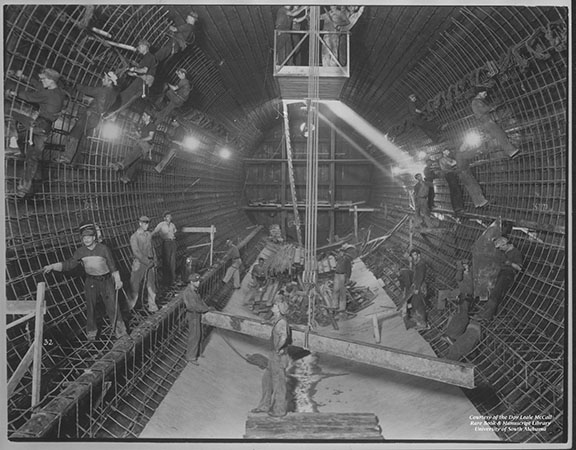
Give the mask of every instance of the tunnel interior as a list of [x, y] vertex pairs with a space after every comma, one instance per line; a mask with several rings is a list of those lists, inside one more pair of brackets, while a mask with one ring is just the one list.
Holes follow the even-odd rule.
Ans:
[[[318, 126], [318, 247], [329, 245], [352, 233], [367, 241], [395, 230], [386, 244], [365, 253], [364, 261], [396, 303], [403, 297], [396, 278], [409, 245], [420, 249], [428, 264], [429, 296], [454, 287], [456, 261], [470, 257], [475, 241], [493, 224], [522, 252], [524, 266], [493, 321], [483, 326], [481, 341], [462, 359], [477, 366], [478, 388], [465, 392], [483, 414], [547, 415], [553, 424], [545, 430], [503, 432], [501, 438], [510, 442], [562, 442], [566, 435], [567, 267], [569, 84], [569, 8], [565, 6], [368, 6], [350, 33], [350, 72], [338, 99], [354, 113], [340, 115], [328, 104], [319, 108], [325, 118]], [[246, 262], [253, 263], [270, 227], [278, 224], [287, 242], [297, 241], [296, 227], [303, 224], [293, 211], [306, 208], [306, 99], [287, 105], [289, 146], [280, 87], [273, 74], [275, 5], [193, 5], [199, 21], [185, 48], [163, 59], [146, 94], [124, 109], [116, 103], [113, 125], [122, 131], [114, 137], [103, 123], [81, 139], [74, 164], [58, 164], [76, 120], [90, 102], [76, 86], [98, 86], [104, 73], [138, 63], [137, 42], [148, 40], [152, 54], [171, 43], [170, 26], [183, 21], [191, 7], [183, 5], [7, 5], [3, 7], [4, 43], [4, 90], [31, 90], [33, 78], [47, 67], [60, 72], [59, 85], [66, 93], [64, 107], [49, 131], [31, 193], [22, 198], [17, 191], [27, 163], [24, 154], [6, 154], [4, 160], [5, 290], [8, 301], [35, 301], [39, 282], [47, 283], [43, 366], [44, 378], [42, 406], [47, 404], [113, 346], [110, 340], [88, 350], [82, 342], [85, 319], [83, 271], [43, 274], [43, 266], [69, 258], [80, 244], [78, 226], [87, 220], [97, 224], [116, 261], [124, 283], [128, 283], [132, 258], [130, 239], [142, 214], [157, 223], [168, 210], [179, 227], [216, 227], [214, 244], [216, 262], [210, 267], [206, 234], [179, 233], [177, 259], [179, 268], [191, 262], [206, 275], [202, 289], [215, 305], [223, 304], [230, 292], [218, 283], [225, 267], [218, 261], [228, 239], [245, 242]], [[469, 161], [468, 174], [477, 181], [488, 204], [479, 208], [465, 189], [462, 210], [455, 213], [448, 184], [442, 175], [434, 180], [433, 232], [421, 233], [401, 222], [414, 214], [410, 193], [427, 157], [436, 161], [445, 149], [459, 149], [472, 131], [481, 137]], [[149, 391], [162, 392], [182, 367], [171, 350], [155, 355], [148, 350], [170, 338], [183, 349], [183, 310], [176, 307], [159, 320], [158, 336], [142, 343], [138, 359], [117, 381], [117, 397], [132, 398], [129, 373], [144, 379], [152, 372], [162, 380], [150, 384]], [[158, 121], [149, 156], [142, 158], [138, 176], [126, 184], [112, 166], [132, 152], [135, 143], [128, 135], [146, 110], [157, 114], [165, 83], [177, 83], [177, 68], [184, 68], [193, 88], [190, 96], [169, 119]], [[119, 417], [128, 413], [130, 401], [106, 407], [112, 396], [103, 384], [98, 395], [107, 400], [83, 408], [98, 411], [101, 427], [95, 432], [93, 418], [53, 430], [52, 438], [99, 437], [136, 437], [157, 400], [152, 393], [139, 397], [149, 411], [125, 424], [110, 424], [112, 409]], [[493, 115], [520, 154], [508, 159], [497, 140], [481, 129], [469, 105], [479, 86], [488, 91], [490, 103], [498, 106]], [[34, 339], [32, 322], [7, 314], [7, 378], [15, 372]], [[21, 431], [36, 410], [30, 403], [31, 377], [26, 374], [8, 401], [8, 435], [31, 436]], [[439, 309], [429, 300], [430, 329], [421, 333], [440, 358], [447, 349], [441, 333], [454, 309]], [[440, 127], [443, 140], [436, 142], [411, 121], [405, 103], [412, 92], [422, 100], [425, 117]], [[31, 113], [35, 106], [17, 97], [4, 96], [5, 130], [13, 123], [13, 112]], [[146, 324], [150, 316], [136, 314], [130, 319], [134, 330]], [[133, 80], [119, 76], [117, 91], [123, 91]], [[175, 288], [163, 293], [162, 302], [174, 298]], [[191, 137], [195, 147], [173, 144]], [[174, 368], [174, 374], [164, 375], [161, 364]], [[171, 150], [176, 148], [173, 158], [159, 170]], [[399, 150], [399, 156], [384, 151], [389, 145]], [[232, 151], [230, 158], [222, 158], [222, 148]]]

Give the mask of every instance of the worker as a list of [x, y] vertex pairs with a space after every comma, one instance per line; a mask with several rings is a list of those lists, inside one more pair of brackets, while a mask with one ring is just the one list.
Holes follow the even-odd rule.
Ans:
[[82, 264], [86, 273], [85, 290], [87, 313], [87, 326], [86, 331], [88, 341], [94, 341], [98, 333], [97, 316], [96, 318], [98, 299], [103, 301], [108, 317], [114, 329], [117, 339], [128, 334], [118, 306], [117, 291], [122, 288], [122, 282], [110, 249], [105, 245], [96, 241], [97, 231], [94, 223], [85, 223], [80, 226], [80, 232], [83, 245], [75, 251], [71, 258], [62, 262], [46, 265], [43, 269], [44, 273], [48, 273], [54, 270], [59, 272], [71, 270]]
[[412, 124], [417, 127], [421, 129], [434, 143], [438, 143], [440, 140], [439, 132], [438, 129], [434, 123], [426, 119], [424, 113], [423, 108], [420, 103], [415, 94], [410, 94], [408, 104], [408, 110], [411, 117]]
[[159, 234], [162, 240], [162, 264], [164, 275], [164, 285], [169, 286], [176, 281], [176, 235], [177, 229], [175, 225], [172, 221], [172, 215], [170, 211], [164, 211], [163, 216], [164, 220], [159, 223], [152, 232], [152, 235]]
[[461, 188], [459, 184], [457, 170], [458, 172], [457, 161], [452, 157], [450, 149], [444, 149], [441, 156], [438, 161], [439, 167], [447, 183], [452, 207], [455, 214], [459, 214], [464, 208], [463, 197]]
[[268, 415], [275, 417], [282, 417], [286, 415], [288, 410], [287, 393], [287, 382], [286, 369], [290, 363], [290, 358], [287, 352], [287, 348], [291, 343], [291, 329], [285, 316], [288, 311], [288, 304], [284, 301], [277, 301], [272, 307], [273, 318], [274, 324], [272, 328], [270, 341], [271, 347], [268, 361], [268, 365], [264, 372], [262, 379], [262, 394], [261, 399], [257, 407], [251, 410], [252, 413], [268, 413]]
[[430, 190], [430, 185], [424, 181], [421, 174], [416, 174], [414, 179], [418, 180], [413, 189], [415, 210], [416, 227], [420, 227], [424, 223], [427, 228], [432, 228], [433, 226], [430, 216], [429, 202]]
[[240, 289], [240, 272], [242, 261], [238, 247], [230, 240], [226, 240], [226, 244], [228, 247], [228, 251], [224, 257], [222, 263], [232, 259], [232, 264], [228, 268], [223, 279], [223, 283], [228, 283], [232, 278], [234, 281], [234, 289]]
[[519, 155], [520, 150], [514, 147], [509, 141], [505, 132], [497, 122], [495, 122], [490, 113], [496, 109], [487, 103], [485, 100], [487, 96], [487, 89], [484, 87], [477, 88], [477, 93], [471, 103], [472, 110], [482, 129], [496, 140], [498, 144], [511, 159]]
[[488, 300], [481, 311], [476, 315], [477, 319], [482, 320], [491, 321], [499, 305], [509, 289], [513, 284], [517, 276], [522, 270], [522, 254], [506, 237], [499, 237], [492, 240], [496, 249], [504, 254], [504, 261], [497, 275], [494, 287], [489, 293]]
[[[169, 26], [169, 32], [170, 38], [168, 42], [155, 53], [155, 57], [159, 63], [179, 52], [185, 50], [187, 46], [193, 42], [195, 38], [194, 33], [196, 25], [198, 21], [198, 14], [192, 10], [188, 12], [184, 23]], [[179, 18], [179, 22], [183, 19]]]
[[349, 244], [343, 244], [336, 257], [336, 264], [333, 283], [332, 308], [336, 313], [336, 318], [344, 319], [353, 315], [346, 310], [347, 300], [347, 296], [346, 283], [350, 280], [352, 269], [353, 251], [355, 247]]
[[184, 291], [180, 294], [186, 307], [188, 324], [188, 337], [185, 357], [188, 362], [198, 366], [198, 358], [200, 351], [200, 346], [202, 338], [202, 329], [201, 316], [203, 313], [216, 310], [215, 308], [206, 304], [202, 299], [198, 290], [201, 278], [199, 274], [193, 273], [188, 278], [188, 285]]
[[267, 270], [265, 266], [265, 259], [259, 256], [257, 264], [253, 266], [251, 273], [252, 282], [250, 286], [251, 290], [247, 303], [253, 305], [255, 297], [259, 297], [257, 301], [260, 301], [263, 295], [266, 288], [268, 279], [267, 274]]
[[120, 108], [124, 108], [138, 98], [146, 96], [146, 88], [152, 86], [154, 79], [158, 62], [156, 58], [150, 51], [150, 46], [149, 42], [145, 40], [140, 40], [137, 46], [137, 52], [141, 54], [142, 58], [137, 65], [128, 69], [127, 74], [129, 76], [135, 78], [129, 86], [120, 93], [121, 101]]
[[132, 264], [130, 283], [132, 291], [132, 297], [128, 300], [131, 307], [135, 305], [138, 299], [140, 290], [143, 284], [147, 292], [147, 307], [149, 312], [153, 313], [158, 311], [156, 300], [156, 274], [155, 272], [156, 260], [154, 248], [152, 241], [152, 234], [148, 230], [150, 221], [149, 217], [144, 215], [139, 218], [139, 228], [130, 236], [130, 244], [134, 258]]
[[117, 86], [118, 76], [111, 71], [104, 74], [102, 78], [102, 86], [94, 87], [79, 85], [75, 88], [80, 92], [93, 98], [92, 102], [88, 108], [82, 110], [78, 117], [78, 120], [70, 132], [65, 148], [65, 152], [56, 161], [60, 163], [69, 164], [73, 162], [82, 136], [88, 134], [98, 126], [102, 117], [115, 102], [118, 94], [114, 87]]
[[137, 177], [140, 170], [140, 161], [144, 158], [151, 160], [152, 142], [154, 138], [156, 129], [156, 123], [152, 119], [151, 112], [143, 111], [137, 132], [128, 134], [128, 137], [136, 142], [136, 146], [128, 153], [122, 161], [118, 162], [114, 162], [109, 165], [114, 169], [121, 172], [120, 180], [126, 184], [134, 181]]
[[170, 84], [167, 85], [168, 89], [160, 100], [159, 105], [160, 107], [164, 98], [168, 99], [168, 104], [157, 114], [156, 119], [159, 122], [170, 115], [174, 109], [183, 105], [189, 97], [191, 90], [191, 86], [189, 81], [186, 76], [186, 70], [182, 68], [176, 69], [176, 74], [179, 80], [176, 85]]
[[464, 333], [469, 322], [469, 312], [474, 301], [474, 285], [473, 274], [471, 269], [469, 260], [464, 259], [457, 261], [455, 278], [458, 284], [459, 291], [457, 308], [455, 313], [448, 322], [444, 334], [444, 339], [453, 345], [455, 339]]
[[410, 268], [400, 270], [399, 278], [400, 286], [404, 293], [403, 307], [407, 310], [411, 307], [412, 315], [416, 323], [415, 330], [420, 331], [425, 330], [429, 328], [427, 321], [427, 315], [425, 302], [425, 298], [427, 291], [427, 287], [425, 282], [427, 266], [424, 260], [422, 259], [420, 250], [416, 249], [412, 249], [408, 251], [408, 256], [410, 263]]
[[[13, 122], [10, 123], [8, 134], [10, 138], [10, 146], [14, 148], [5, 153], [24, 154], [26, 159], [24, 174], [16, 190], [16, 195], [21, 198], [32, 192], [32, 181], [38, 173], [39, 163], [42, 158], [45, 143], [52, 128], [52, 124], [59, 116], [65, 104], [66, 94], [58, 85], [60, 73], [53, 69], [47, 67], [39, 75], [39, 81], [31, 81], [35, 91], [28, 91], [18, 92], [14, 90], [6, 90], [7, 97], [15, 97], [29, 103], [38, 105], [38, 110], [28, 115], [17, 112], [11, 112]], [[26, 135], [21, 137], [20, 141], [29, 142], [24, 153], [18, 144], [19, 138], [15, 122], [19, 123], [26, 127]]]
[[431, 157], [427, 157], [425, 162], [425, 166], [423, 172], [424, 177], [423, 179], [425, 183], [429, 186], [428, 203], [428, 209], [430, 212], [434, 208], [435, 202], [434, 204], [435, 192], [434, 183], [434, 179], [436, 179], [437, 175], [434, 169], [434, 162]]

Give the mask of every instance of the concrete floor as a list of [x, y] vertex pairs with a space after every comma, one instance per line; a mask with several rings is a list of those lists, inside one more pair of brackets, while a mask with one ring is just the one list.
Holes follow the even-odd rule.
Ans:
[[[375, 413], [379, 420], [385, 440], [423, 442], [434, 440], [449, 441], [500, 441], [493, 432], [477, 432], [470, 424], [470, 416], [480, 414], [458, 387], [348, 361], [340, 358], [314, 354], [299, 361], [299, 373], [309, 371], [306, 381], [309, 398], [298, 401], [298, 411], [339, 412]], [[247, 362], [241, 357], [254, 353], [267, 354], [267, 342], [247, 336], [216, 329], [210, 336], [199, 366], [188, 364], [141, 434], [142, 439], [243, 439], [246, 419], [251, 408], [256, 406], [260, 397], [261, 369]], [[352, 280], [377, 292], [376, 302], [352, 319], [339, 322], [340, 331], [328, 327], [317, 330], [321, 334], [353, 338], [359, 341], [375, 343], [370, 314], [395, 306], [378, 282], [358, 258], [353, 265]], [[398, 315], [381, 321], [381, 345], [433, 356], [433, 351], [424, 339], [414, 330], [406, 330], [402, 318]], [[254, 315], [242, 304], [251, 279], [247, 276], [226, 307], [225, 312], [250, 317]]]

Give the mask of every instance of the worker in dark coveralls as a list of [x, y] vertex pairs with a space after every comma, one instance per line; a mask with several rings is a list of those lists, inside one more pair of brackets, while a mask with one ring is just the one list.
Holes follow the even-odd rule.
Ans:
[[415, 94], [410, 94], [409, 96], [408, 107], [409, 113], [413, 124], [419, 128], [435, 143], [439, 142], [440, 139], [438, 130], [435, 124], [425, 119], [424, 112]]
[[400, 287], [404, 290], [406, 302], [410, 301], [412, 306], [412, 315], [416, 322], [416, 331], [428, 329], [427, 316], [425, 303], [426, 285], [425, 281], [427, 269], [426, 262], [422, 259], [420, 250], [416, 249], [412, 249], [409, 253], [410, 263], [410, 269], [402, 269], [399, 275]]
[[142, 56], [142, 58], [137, 66], [129, 68], [127, 75], [135, 78], [129, 86], [120, 93], [121, 101], [121, 105], [120, 107], [128, 105], [138, 98], [145, 97], [146, 88], [152, 86], [154, 79], [158, 62], [155, 56], [149, 51], [150, 45], [147, 40], [142, 40], [138, 43], [137, 50]]
[[288, 406], [287, 397], [287, 380], [286, 369], [290, 363], [290, 358], [287, 352], [287, 348], [291, 341], [291, 330], [285, 315], [288, 310], [288, 304], [284, 301], [278, 301], [272, 306], [273, 319], [274, 323], [270, 337], [271, 349], [267, 367], [264, 372], [262, 379], [262, 396], [259, 405], [250, 412], [257, 413], [265, 412], [274, 417], [281, 417], [286, 415]]
[[228, 268], [223, 279], [223, 283], [228, 283], [232, 278], [234, 281], [234, 289], [240, 289], [240, 270], [242, 262], [239, 250], [237, 246], [233, 244], [232, 240], [227, 240], [226, 243], [229, 249], [227, 253], [224, 258], [224, 262], [228, 260], [232, 260], [232, 264]]
[[127, 136], [136, 141], [136, 146], [126, 155], [122, 161], [109, 164], [113, 169], [121, 172], [120, 180], [126, 184], [136, 179], [140, 169], [140, 163], [143, 158], [151, 159], [152, 141], [154, 137], [156, 129], [156, 124], [152, 119], [150, 112], [143, 111], [137, 132]]
[[64, 153], [56, 161], [60, 163], [69, 164], [73, 162], [82, 136], [89, 134], [98, 126], [103, 115], [112, 107], [116, 100], [118, 93], [115, 89], [118, 79], [117, 75], [113, 72], [106, 72], [102, 78], [102, 86], [94, 87], [81, 85], [75, 86], [78, 91], [88, 96], [93, 97], [93, 101], [87, 109], [82, 109], [79, 115], [78, 120], [70, 132]]
[[349, 314], [346, 310], [346, 305], [347, 301], [346, 294], [346, 283], [350, 280], [352, 269], [352, 262], [353, 258], [352, 251], [356, 248], [349, 244], [344, 244], [341, 248], [337, 255], [333, 286], [332, 304], [332, 308], [337, 311], [337, 316], [341, 318], [346, 318]]
[[145, 283], [144, 287], [147, 291], [147, 305], [149, 313], [159, 311], [156, 302], [156, 280], [155, 269], [156, 261], [151, 232], [148, 230], [150, 219], [146, 216], [139, 217], [139, 228], [130, 236], [130, 244], [134, 257], [132, 265], [130, 282], [132, 291], [132, 296], [129, 302], [131, 306], [136, 304], [142, 284]]
[[498, 143], [498, 144], [510, 158], [516, 157], [519, 153], [519, 149], [516, 149], [509, 141], [505, 132], [498, 123], [496, 123], [490, 114], [495, 109], [486, 102], [487, 92], [485, 88], [479, 88], [476, 95], [471, 103], [471, 107], [475, 116], [483, 130], [494, 138]]
[[165, 96], [169, 103], [156, 115], [156, 121], [161, 121], [170, 115], [174, 109], [183, 105], [189, 97], [191, 90], [191, 86], [189, 81], [187, 78], [186, 70], [182, 68], [176, 69], [176, 74], [179, 80], [176, 85], [168, 84], [168, 88], [164, 95], [160, 100], [159, 105], [160, 106]]
[[430, 217], [429, 201], [430, 189], [430, 185], [423, 180], [421, 174], [416, 174], [415, 178], [417, 182], [413, 189], [414, 195], [416, 226], [421, 226], [423, 222], [427, 228], [432, 228], [433, 226]]
[[464, 333], [469, 322], [469, 312], [474, 299], [474, 285], [473, 274], [471, 269], [469, 260], [464, 259], [457, 261], [455, 278], [458, 284], [459, 293], [457, 310], [448, 322], [444, 335], [445, 340], [453, 345], [455, 339]]
[[200, 345], [202, 337], [202, 330], [201, 315], [206, 312], [215, 310], [215, 308], [207, 305], [202, 299], [198, 291], [201, 276], [195, 272], [188, 277], [188, 285], [181, 295], [186, 307], [189, 331], [188, 332], [188, 338], [186, 354], [186, 360], [194, 365], [198, 365], [198, 358], [200, 350]]
[[[24, 140], [30, 142], [25, 153], [26, 163], [23, 177], [16, 190], [17, 197], [23, 197], [32, 192], [32, 181], [37, 174], [45, 143], [52, 128], [52, 124], [59, 116], [64, 106], [66, 94], [58, 85], [60, 75], [55, 69], [46, 68], [39, 75], [39, 81], [33, 80], [32, 84], [35, 90], [19, 92], [7, 89], [6, 94], [10, 97], [16, 97], [28, 103], [37, 104], [39, 109], [30, 115], [12, 111], [13, 122], [18, 122], [26, 128], [26, 135], [20, 137], [20, 141]], [[18, 134], [15, 123], [11, 123], [8, 132], [12, 146], [18, 144]], [[22, 153], [20, 148], [14, 148], [14, 154]]]
[[477, 319], [484, 320], [490, 321], [496, 312], [499, 305], [509, 289], [513, 284], [517, 276], [522, 270], [522, 254], [506, 237], [500, 237], [493, 240], [495, 247], [499, 250], [504, 253], [504, 261], [498, 273], [495, 284], [489, 295], [488, 300], [481, 311], [478, 314]]
[[53, 270], [61, 272], [71, 270], [82, 264], [86, 273], [85, 290], [87, 313], [87, 337], [89, 341], [95, 340], [98, 330], [96, 312], [98, 300], [103, 301], [108, 317], [115, 330], [116, 337], [120, 338], [128, 334], [118, 307], [118, 301], [115, 292], [122, 288], [122, 282], [110, 249], [104, 244], [97, 242], [96, 238], [97, 232], [94, 224], [89, 223], [84, 225], [80, 229], [83, 245], [75, 251], [72, 257], [65, 261], [48, 265], [43, 268], [45, 274]]
[[164, 284], [170, 286], [176, 279], [176, 235], [177, 229], [175, 225], [172, 221], [172, 214], [168, 211], [164, 211], [163, 216], [164, 220], [159, 223], [152, 232], [152, 235], [159, 234], [162, 240], [162, 263], [164, 275]]
[[169, 26], [170, 36], [169, 42], [159, 49], [154, 55], [159, 63], [173, 55], [185, 49], [194, 39], [194, 32], [198, 19], [198, 14], [191, 10], [187, 15], [184, 23]]

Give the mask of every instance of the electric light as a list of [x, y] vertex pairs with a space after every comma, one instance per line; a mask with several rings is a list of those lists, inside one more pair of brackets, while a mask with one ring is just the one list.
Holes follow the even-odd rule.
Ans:
[[101, 127], [101, 134], [102, 138], [110, 140], [114, 140], [119, 138], [121, 134], [121, 127], [112, 121], [108, 121], [103, 123]]
[[219, 150], [219, 156], [223, 159], [228, 159], [232, 156], [232, 152], [229, 148], [225, 147]]
[[187, 149], [188, 150], [194, 151], [198, 149], [200, 145], [200, 141], [196, 138], [192, 136], [188, 136], [183, 139], [182, 144], [183, 148]]
[[474, 148], [479, 146], [482, 142], [482, 137], [478, 132], [474, 131], [470, 131], [464, 138], [463, 142], [464, 146]]

